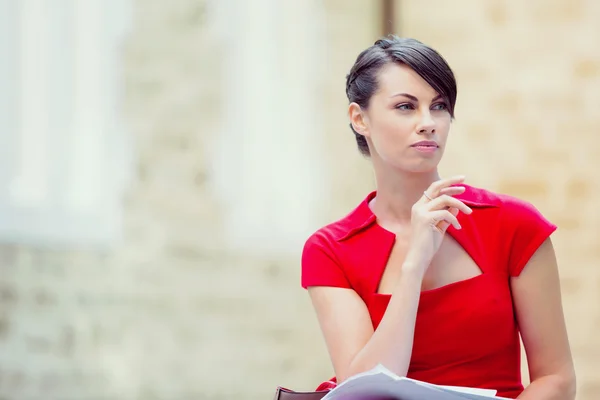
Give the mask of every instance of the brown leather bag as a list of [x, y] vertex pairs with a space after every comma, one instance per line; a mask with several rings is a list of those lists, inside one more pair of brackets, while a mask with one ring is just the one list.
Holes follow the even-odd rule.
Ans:
[[286, 388], [278, 387], [275, 394], [274, 400], [320, 400], [331, 390], [322, 390], [311, 392], [298, 392], [287, 389]]

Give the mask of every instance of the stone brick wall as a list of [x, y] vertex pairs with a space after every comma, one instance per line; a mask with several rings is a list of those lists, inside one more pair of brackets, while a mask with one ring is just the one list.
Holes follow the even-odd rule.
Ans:
[[[245, 392], [244, 399], [269, 399], [276, 385], [307, 390], [331, 374], [328, 357], [306, 294], [299, 287], [298, 257], [261, 258], [228, 252], [223, 241], [222, 212], [208, 185], [211, 179], [205, 155], [211, 133], [217, 129], [223, 75], [220, 60], [226, 48], [206, 28], [210, 13], [201, 0], [137, 1], [134, 30], [125, 48], [126, 112], [136, 142], [138, 173], [126, 201], [126, 241], [121, 249], [107, 254], [78, 251], [62, 252], [4, 245], [0, 250], [0, 399], [231, 399]], [[581, 399], [595, 399], [600, 387], [597, 375], [600, 343], [595, 334], [600, 326], [600, 275], [595, 268], [600, 258], [596, 229], [600, 218], [595, 201], [600, 198], [600, 184], [594, 175], [599, 166], [600, 141], [595, 133], [600, 82], [599, 27], [600, 9], [595, 3], [575, 1], [474, 1], [448, 2], [433, 0], [426, 2], [401, 2], [397, 19], [404, 34], [414, 36], [438, 48], [450, 61], [460, 81], [457, 117], [443, 172], [467, 174], [471, 183], [530, 199], [561, 228], [555, 237], [563, 281], [565, 307], [578, 370]], [[360, 49], [371, 44], [380, 32], [376, 2], [329, 0], [323, 3], [327, 27], [324, 39], [327, 45], [326, 82], [319, 100], [325, 105], [322, 120], [331, 185], [330, 202], [324, 205], [322, 223], [342, 215], [373, 187], [368, 163], [359, 156], [345, 118], [344, 76]]]

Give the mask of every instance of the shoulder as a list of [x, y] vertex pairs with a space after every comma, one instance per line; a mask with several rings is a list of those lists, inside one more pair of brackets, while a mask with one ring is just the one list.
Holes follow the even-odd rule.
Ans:
[[498, 211], [497, 215], [502, 219], [503, 225], [517, 224], [520, 222], [529, 222], [546, 219], [534, 204], [526, 200], [507, 194], [495, 192], [491, 190], [472, 186], [465, 185], [467, 189], [464, 194], [458, 197], [470, 206], [478, 208], [494, 208]]
[[517, 197], [480, 188], [469, 187], [465, 193], [466, 203], [471, 200], [475, 201], [475, 207], [493, 207], [497, 212], [487, 214], [483, 212], [479, 223], [482, 229], [486, 230], [488, 236], [493, 239], [497, 253], [497, 258], [506, 258], [506, 263], [511, 276], [518, 276], [529, 260], [541, 245], [557, 228], [535, 205], [528, 201]]
[[331, 224], [318, 230], [307, 239], [302, 250], [301, 259], [301, 286], [306, 289], [311, 286], [327, 286], [347, 288], [351, 287], [349, 278], [339, 259], [339, 251], [335, 239], [338, 229], [335, 224]]
[[370, 200], [375, 196], [376, 192], [371, 192], [352, 210], [342, 217], [321, 227], [311, 234], [307, 240], [304, 246], [323, 246], [330, 247], [342, 242], [369, 226], [375, 222], [375, 216], [372, 212], [369, 206]]
[[355, 224], [353, 223], [352, 212], [343, 218], [339, 219], [319, 228], [308, 237], [304, 244], [302, 255], [303, 261], [310, 259], [315, 253], [324, 254], [333, 259], [337, 259], [336, 254], [339, 250], [343, 242], [355, 229]]
[[372, 192], [353, 210], [343, 217], [328, 224], [318, 229], [308, 237], [304, 244], [301, 257], [302, 271], [302, 286], [324, 286], [351, 287], [347, 270], [340, 261], [340, 253], [353, 247], [348, 247], [346, 240], [375, 221], [368, 205], [369, 200], [374, 196]]
[[310, 246], [320, 246], [331, 247], [333, 246], [347, 235], [348, 231], [352, 229], [348, 219], [348, 215], [344, 218], [337, 220], [319, 228], [309, 236], [305, 243], [305, 247]]

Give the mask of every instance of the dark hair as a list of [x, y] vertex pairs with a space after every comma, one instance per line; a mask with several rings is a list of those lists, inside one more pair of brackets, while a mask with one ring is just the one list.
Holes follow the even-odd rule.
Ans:
[[[367, 109], [371, 98], [378, 88], [378, 72], [386, 65], [390, 63], [401, 63], [407, 65], [419, 75], [438, 93], [446, 100], [450, 114], [453, 118], [457, 92], [455, 77], [450, 67], [441, 55], [433, 49], [417, 40], [409, 38], [401, 38], [393, 35], [377, 40], [373, 45], [360, 53], [346, 78], [346, 93], [350, 103], [355, 102], [362, 108]], [[371, 155], [365, 137], [355, 131], [350, 123], [351, 128], [355, 135], [359, 151], [365, 156]]]

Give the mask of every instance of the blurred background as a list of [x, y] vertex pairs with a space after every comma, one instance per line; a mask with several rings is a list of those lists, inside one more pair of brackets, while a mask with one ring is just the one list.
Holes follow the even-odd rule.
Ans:
[[600, 241], [599, 236], [600, 172], [600, 2], [589, 0], [429, 0], [425, 1], [375, 0], [0, 0], [0, 399], [125, 399], [271, 399], [277, 385], [310, 391], [333, 373], [307, 294], [300, 287], [300, 254], [304, 240], [317, 228], [346, 214], [374, 188], [369, 162], [359, 155], [346, 118], [345, 77], [358, 53], [387, 32], [416, 38], [439, 50], [456, 72], [459, 90], [455, 119], [441, 174], [466, 174], [468, 183], [530, 200], [560, 228], [553, 237], [561, 269], [564, 306], [578, 375], [578, 400], [597, 399], [600, 392]]

